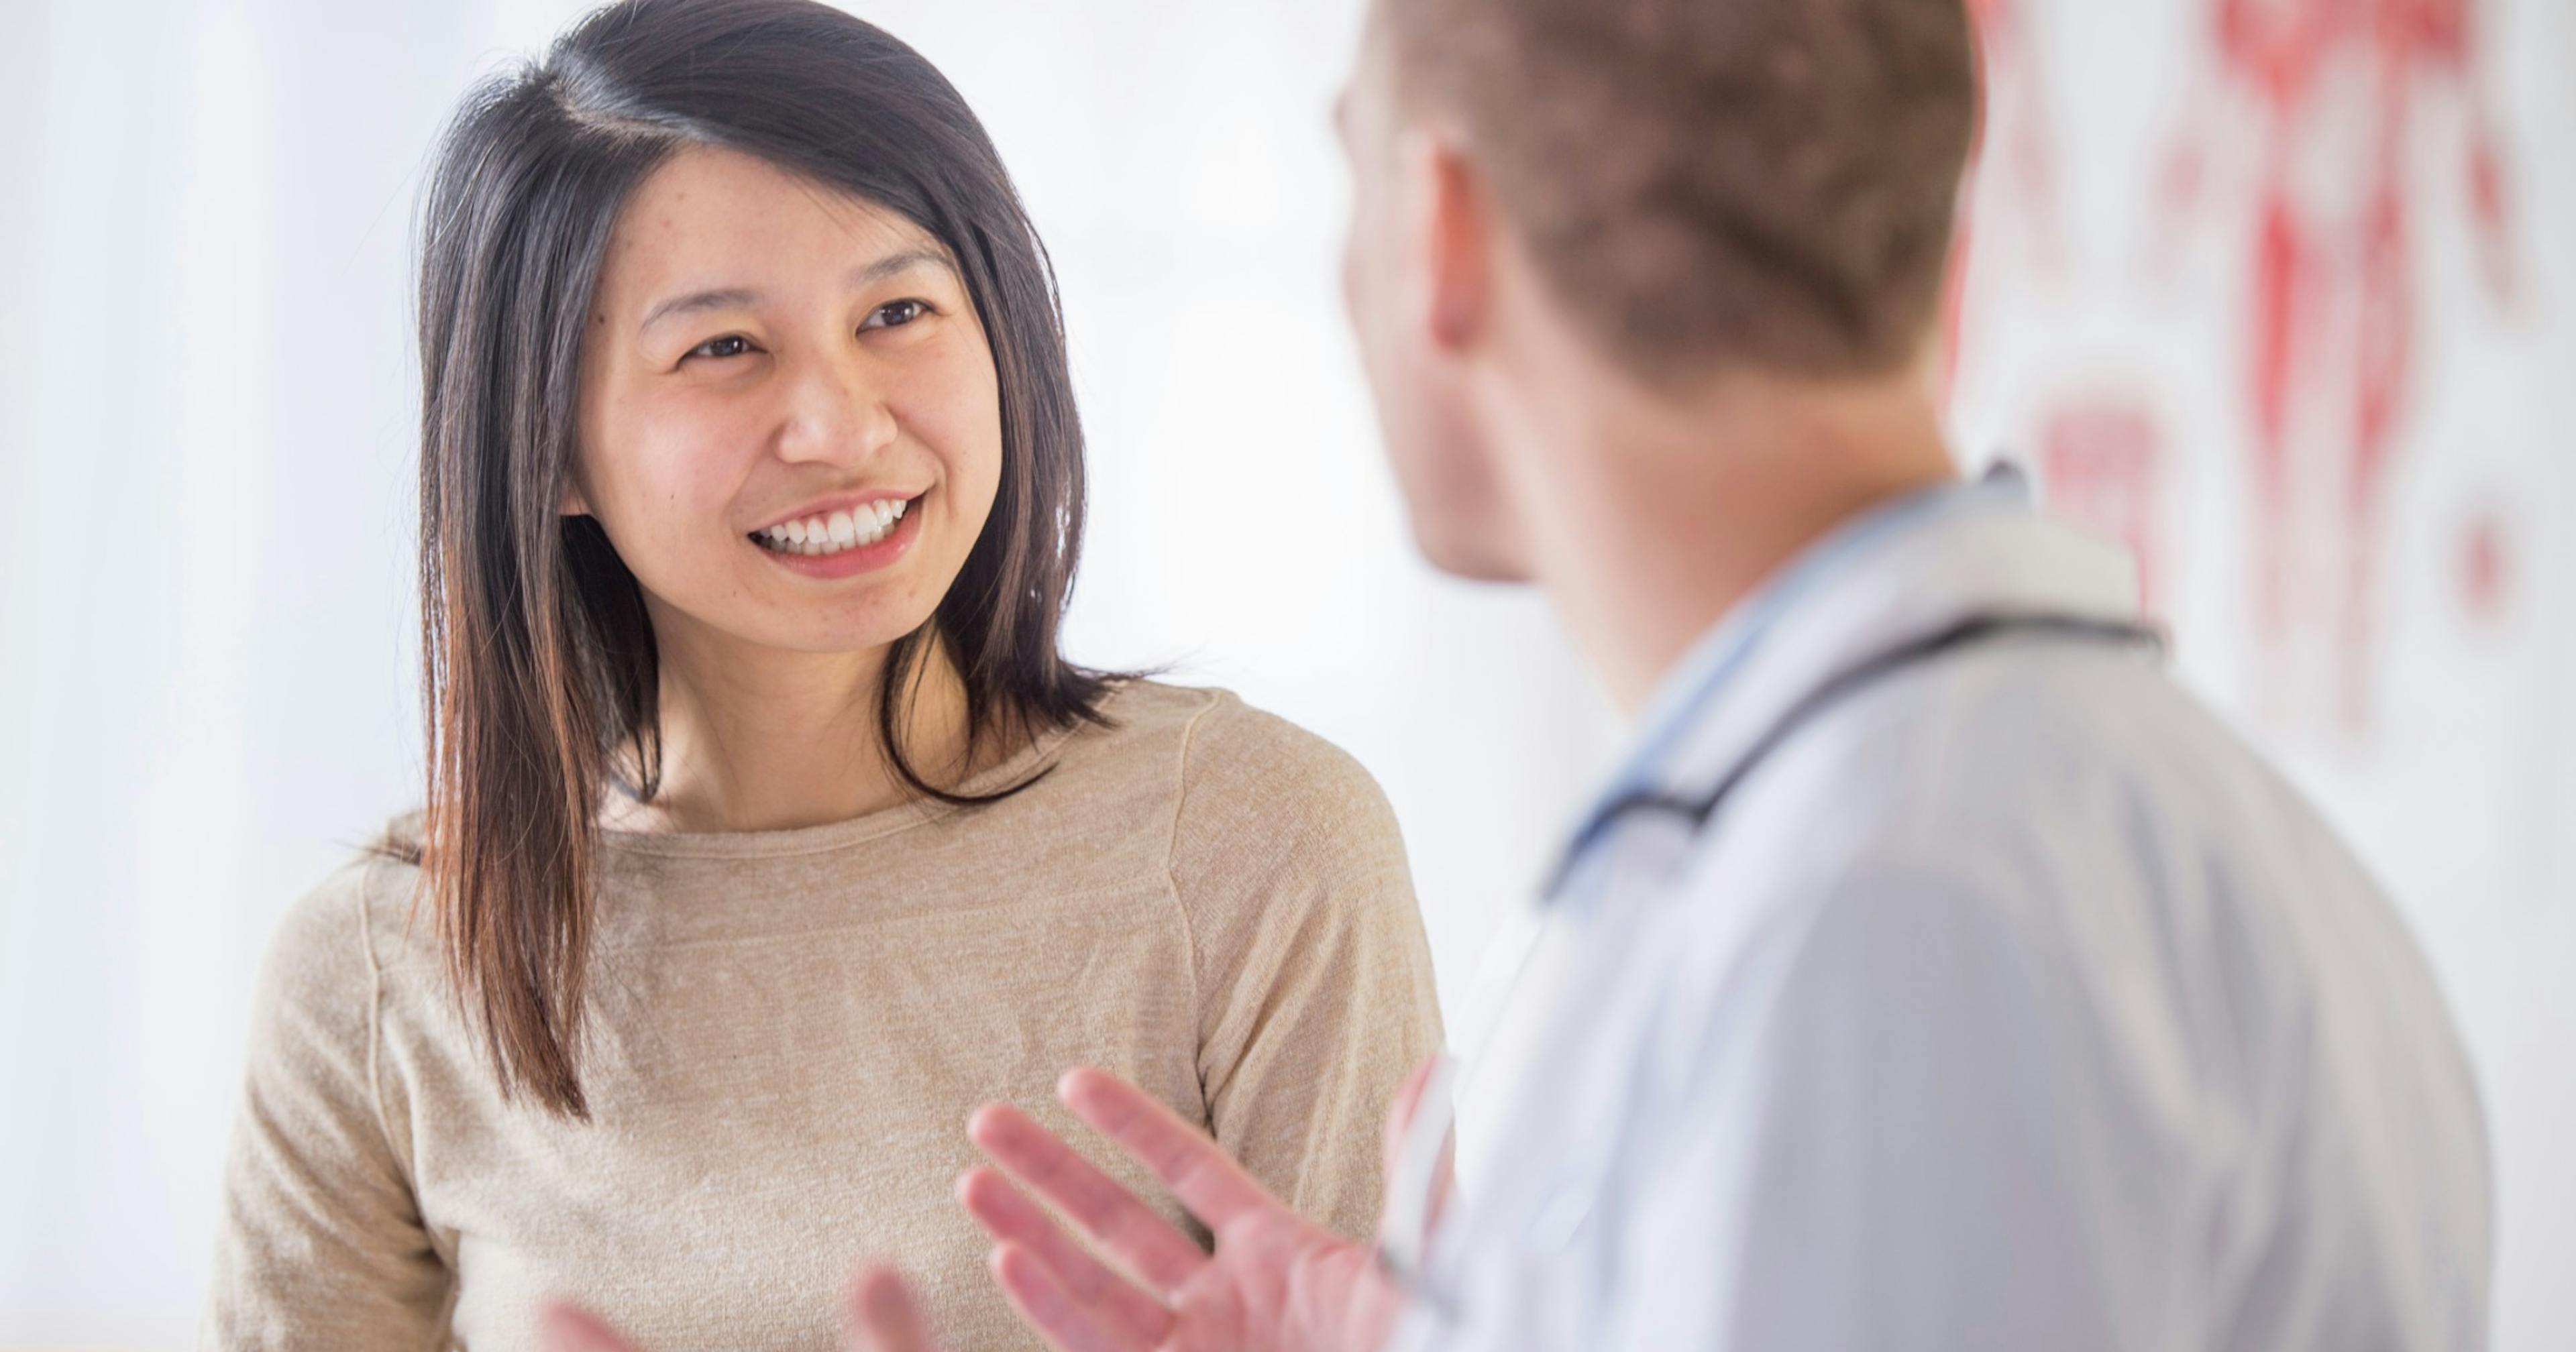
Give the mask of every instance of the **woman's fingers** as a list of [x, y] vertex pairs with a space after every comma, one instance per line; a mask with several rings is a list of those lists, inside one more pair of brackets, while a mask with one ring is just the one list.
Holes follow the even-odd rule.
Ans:
[[958, 1199], [998, 1243], [1015, 1243], [1028, 1249], [1050, 1268], [1061, 1285], [1115, 1331], [1145, 1346], [1160, 1342], [1175, 1322], [1170, 1311], [1127, 1279], [1088, 1253], [1045, 1212], [993, 1169], [979, 1167], [960, 1178]]
[[1081, 1068], [1068, 1072], [1059, 1082], [1059, 1098], [1080, 1118], [1103, 1133], [1167, 1185], [1187, 1209], [1211, 1229], [1221, 1231], [1244, 1216], [1282, 1207], [1218, 1145], [1146, 1092], [1103, 1070]]
[[548, 1305], [541, 1313], [539, 1320], [539, 1343], [544, 1352], [634, 1352], [633, 1348], [601, 1320], [576, 1306], [559, 1302]]
[[1167, 1294], [1180, 1288], [1208, 1260], [1195, 1242], [1025, 1114], [1003, 1103], [981, 1108], [969, 1122], [969, 1137], [996, 1163], [1058, 1209], [1155, 1292]]
[[895, 1268], [873, 1265], [861, 1271], [849, 1292], [847, 1315], [852, 1352], [936, 1352], [928, 1324], [907, 1284]]
[[995, 1248], [989, 1263], [994, 1276], [1024, 1320], [1060, 1352], [1146, 1352], [1153, 1344], [1110, 1328], [1070, 1294], [1060, 1278], [1032, 1249], [1007, 1241]]

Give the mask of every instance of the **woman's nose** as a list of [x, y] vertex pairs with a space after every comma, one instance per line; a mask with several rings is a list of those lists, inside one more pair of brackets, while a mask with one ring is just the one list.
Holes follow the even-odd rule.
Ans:
[[779, 435], [779, 456], [791, 462], [858, 464], [874, 457], [894, 441], [898, 425], [879, 372], [872, 372], [856, 353], [802, 362], [789, 380], [787, 413]]

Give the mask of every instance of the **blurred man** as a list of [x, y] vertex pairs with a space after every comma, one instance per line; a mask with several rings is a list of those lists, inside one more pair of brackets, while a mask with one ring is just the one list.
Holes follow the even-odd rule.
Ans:
[[[2161, 672], [2124, 558], [2035, 516], [2017, 479], [1959, 482], [1934, 412], [1931, 345], [1955, 194], [1975, 115], [1970, 33], [1960, 0], [1378, 0], [1340, 119], [1357, 183], [1345, 278], [1353, 321], [1421, 548], [1447, 571], [1541, 586], [1640, 729], [1627, 767], [1567, 837], [1565, 864], [1507, 959], [1460, 1069], [1412, 1095], [1379, 1252], [1301, 1222], [1182, 1120], [1105, 1074], [1069, 1074], [1066, 1104], [1160, 1176], [1217, 1237], [1210, 1255], [1012, 1108], [985, 1109], [970, 1132], [1001, 1168], [968, 1175], [960, 1195], [997, 1239], [994, 1270], [1029, 1322], [1062, 1349], [2451, 1349], [2484, 1345], [2491, 1227], [2487, 1152], [2472, 1076], [2422, 957], [2375, 884], [2302, 800]], [[862, 1346], [928, 1347], [899, 1281], [873, 1272], [853, 1301]], [[1439, 1147], [1453, 1097], [1485, 1136], [1484, 1163], [1443, 1206]], [[1030, 1200], [1032, 1192], [1091, 1239], [1097, 1258]]]

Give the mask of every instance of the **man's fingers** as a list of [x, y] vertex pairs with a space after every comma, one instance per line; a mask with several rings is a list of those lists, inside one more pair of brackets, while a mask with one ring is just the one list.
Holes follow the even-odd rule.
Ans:
[[1164, 1294], [1176, 1290], [1208, 1260], [1195, 1242], [1023, 1112], [1003, 1103], [981, 1108], [969, 1121], [968, 1135], [989, 1157], [1062, 1212], [1153, 1290]]
[[847, 1315], [852, 1352], [936, 1352], [928, 1324], [907, 1284], [895, 1268], [873, 1265], [860, 1271], [849, 1292]]
[[633, 1348], [601, 1320], [576, 1306], [558, 1302], [547, 1306], [539, 1316], [539, 1343], [544, 1352], [634, 1352]]
[[[1406, 1243], [1423, 1239], [1438, 1225], [1454, 1182], [1454, 1131], [1444, 1131], [1435, 1139], [1418, 1128], [1422, 1112], [1445, 1105], [1452, 1091], [1456, 1062], [1438, 1054], [1419, 1066], [1404, 1083], [1390, 1112], [1383, 1142], [1386, 1195], [1379, 1225], [1382, 1238], [1419, 1225], [1423, 1233], [1405, 1236]], [[1422, 1185], [1425, 1172], [1429, 1177], [1427, 1194], [1409, 1191]]]
[[1058, 1352], [1146, 1352], [1153, 1344], [1126, 1336], [1106, 1326], [1072, 1296], [1052, 1270], [1030, 1248], [1006, 1241], [995, 1248], [990, 1259], [991, 1272], [1025, 1322], [1041, 1333]]
[[1059, 1096], [1068, 1108], [1149, 1169], [1211, 1230], [1222, 1230], [1239, 1217], [1282, 1207], [1217, 1144], [1144, 1091], [1103, 1070], [1080, 1068], [1069, 1072], [1059, 1081]]
[[1442, 1067], [1446, 1054], [1435, 1054], [1416, 1067], [1404, 1082], [1389, 1109], [1382, 1138], [1384, 1177], [1391, 1181], [1395, 1177], [1402, 1148], [1422, 1105], [1425, 1091]]
[[1077, 1300], [1091, 1307], [1100, 1319], [1120, 1333], [1148, 1345], [1161, 1341], [1174, 1322], [1170, 1311], [1123, 1276], [1088, 1253], [1045, 1212], [993, 1169], [978, 1168], [960, 1178], [958, 1199], [998, 1243], [1011, 1242], [1029, 1249], [1052, 1270], [1060, 1284]]
[[1426, 1227], [1436, 1231], [1444, 1219], [1446, 1208], [1455, 1189], [1455, 1136], [1442, 1142], [1427, 1208]]

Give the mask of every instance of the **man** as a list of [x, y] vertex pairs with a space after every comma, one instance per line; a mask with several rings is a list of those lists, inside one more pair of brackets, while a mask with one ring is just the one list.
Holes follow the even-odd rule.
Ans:
[[[1061, 1349], [2253, 1349], [2462, 1348], [2484, 1344], [2491, 1221], [2487, 1153], [2471, 1074], [2422, 958], [2374, 884], [2300, 799], [2158, 670], [2123, 559], [2035, 517], [2016, 481], [1957, 482], [1926, 378], [1953, 201], [1974, 120], [1971, 41], [1960, 0], [1378, 0], [1341, 119], [1358, 186], [1345, 276], [1352, 315], [1420, 545], [1452, 573], [1539, 584], [1642, 729], [1634, 758], [1570, 842], [1493, 1036], [1419, 1099], [1380, 1256], [1296, 1218], [1186, 1124], [1111, 1077], [1077, 1070], [1062, 1085], [1068, 1107], [1151, 1168], [1217, 1236], [1209, 1255], [1013, 1108], [986, 1108], [969, 1132], [1000, 1167], [964, 1179], [960, 1197], [997, 1239], [994, 1272], [1030, 1323]], [[873, 1272], [852, 1298], [860, 1346], [929, 1348], [899, 1279]], [[1485, 1163], [1445, 1209], [1429, 1180], [1451, 1092], [1486, 1135]], [[1049, 1201], [1108, 1261], [1091, 1256], [1027, 1196]], [[556, 1330], [567, 1347], [602, 1334], [568, 1313]]]

